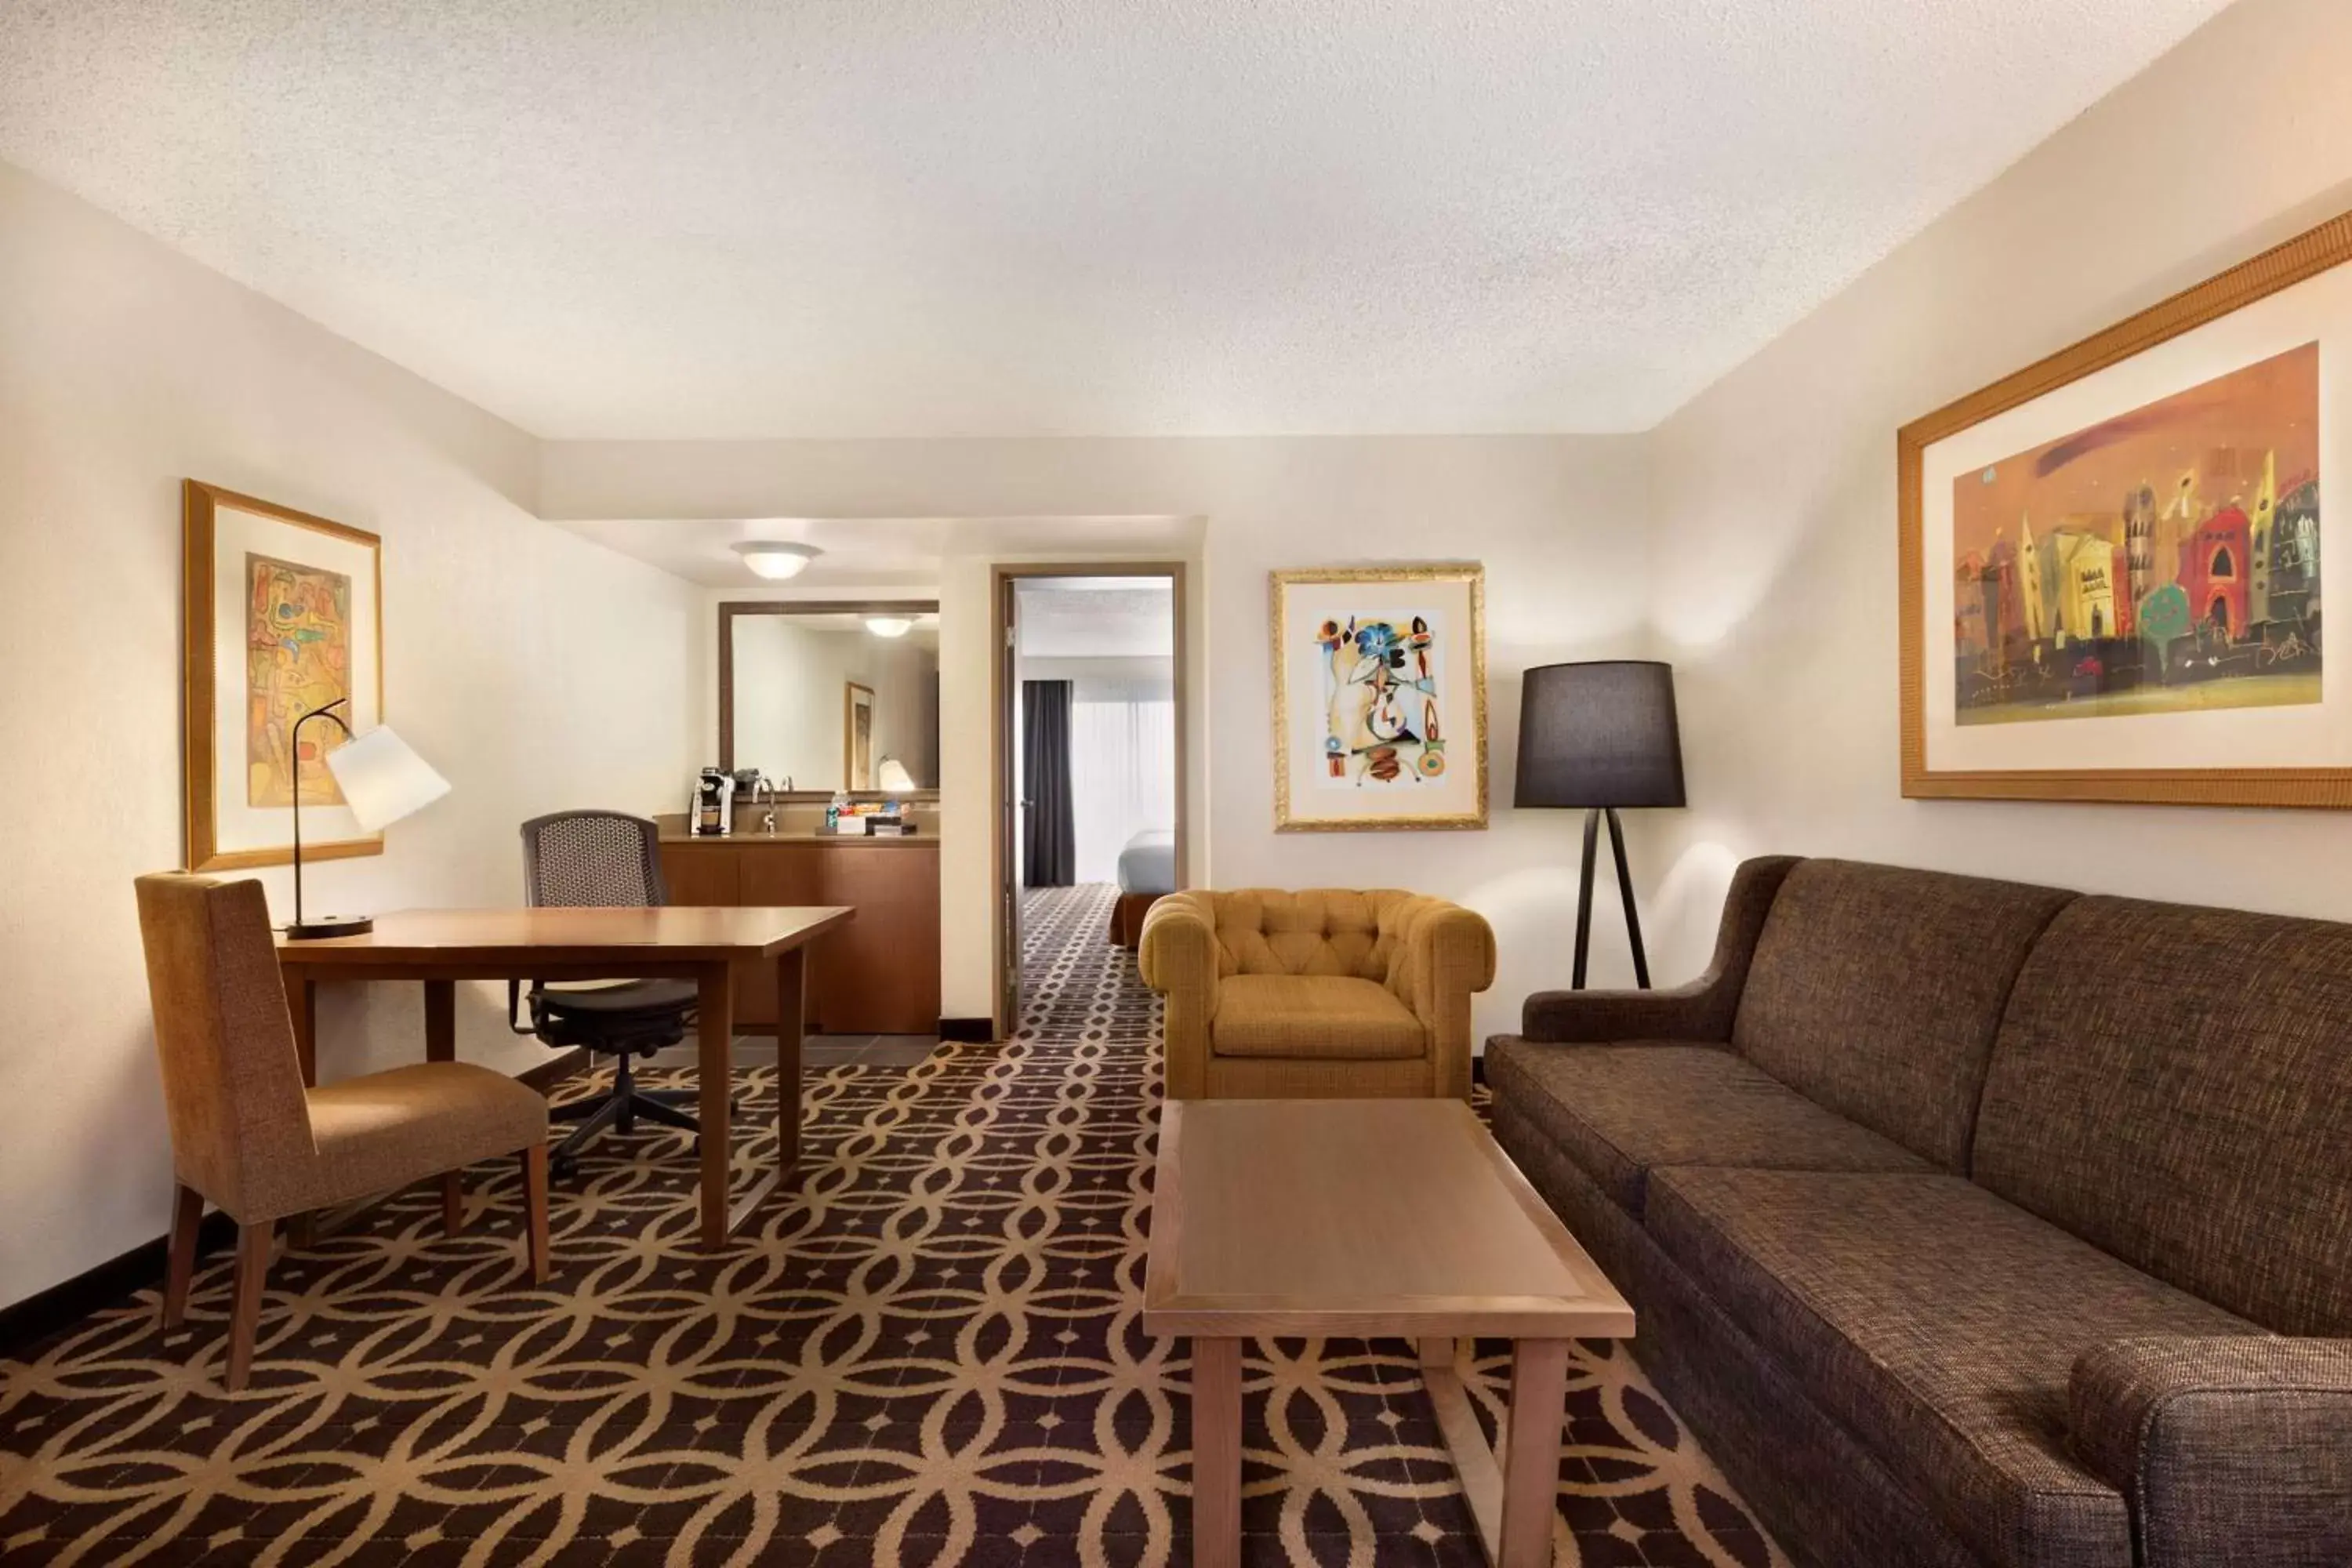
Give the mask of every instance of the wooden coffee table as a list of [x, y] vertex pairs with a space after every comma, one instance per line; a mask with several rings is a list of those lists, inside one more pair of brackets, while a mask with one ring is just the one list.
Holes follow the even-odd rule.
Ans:
[[[1239, 1560], [1242, 1342], [1250, 1337], [1393, 1337], [1417, 1342], [1426, 1385], [1488, 1558], [1498, 1568], [1549, 1563], [1570, 1340], [1632, 1337], [1633, 1312], [1464, 1104], [1456, 1100], [1171, 1100], [1161, 1123], [1142, 1320], [1149, 1333], [1191, 1337], [1194, 1563], [1225, 1568]], [[1458, 1339], [1481, 1336], [1513, 1340], [1511, 1396], [1498, 1452], [1489, 1451], [1455, 1365]]]

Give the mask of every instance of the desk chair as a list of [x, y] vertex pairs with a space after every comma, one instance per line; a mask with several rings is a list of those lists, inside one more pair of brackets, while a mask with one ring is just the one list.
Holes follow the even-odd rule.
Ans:
[[[640, 1089], [634, 1079], [631, 1060], [681, 1043], [693, 1022], [698, 989], [689, 981], [655, 979], [583, 987], [509, 984], [510, 1026], [557, 1049], [583, 1048], [617, 1058], [616, 1078], [610, 1094], [562, 1105], [551, 1112], [557, 1121], [580, 1122], [553, 1151], [554, 1167], [566, 1173], [575, 1167], [580, 1149], [606, 1127], [631, 1133], [638, 1118], [699, 1134], [698, 1122], [679, 1107], [694, 1102], [695, 1092]], [[617, 812], [582, 809], [539, 816], [521, 825], [528, 900], [535, 907], [646, 907], [667, 903], [654, 822]], [[530, 1020], [523, 1022], [522, 1004], [528, 1000]]]
[[306, 1089], [263, 891], [258, 882], [169, 873], [139, 877], [135, 886], [177, 1185], [162, 1318], [167, 1330], [184, 1321], [205, 1201], [214, 1202], [239, 1226], [225, 1384], [241, 1392], [248, 1380], [276, 1221], [443, 1176], [446, 1226], [458, 1229], [462, 1168], [482, 1159], [520, 1154], [525, 1185], [529, 1261], [534, 1284], [548, 1279], [548, 1120], [545, 1100], [527, 1085], [484, 1067], [453, 1062], [420, 1063]]

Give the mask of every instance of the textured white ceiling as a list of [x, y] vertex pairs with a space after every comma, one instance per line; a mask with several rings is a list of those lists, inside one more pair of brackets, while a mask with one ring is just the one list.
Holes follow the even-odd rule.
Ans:
[[1026, 658], [1164, 658], [1172, 655], [1174, 629], [1172, 588], [1165, 579], [1057, 579], [1046, 578], [1020, 582], [1016, 620], [1019, 650]]
[[2220, 8], [2226, 0], [7, 0], [0, 5], [0, 153], [541, 436], [629, 437], [1616, 430], [1645, 428]]

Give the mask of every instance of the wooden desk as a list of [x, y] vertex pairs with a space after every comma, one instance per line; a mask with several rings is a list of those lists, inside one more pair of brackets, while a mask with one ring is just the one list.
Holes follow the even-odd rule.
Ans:
[[[1426, 1386], [1488, 1558], [1498, 1568], [1549, 1564], [1570, 1340], [1632, 1337], [1634, 1314], [1464, 1103], [1451, 1100], [1170, 1101], [1162, 1112], [1142, 1317], [1148, 1333], [1191, 1336], [1194, 1563], [1226, 1568], [1239, 1557], [1242, 1345], [1249, 1337], [1397, 1337], [1417, 1342]], [[1510, 1405], [1497, 1454], [1487, 1447], [1456, 1368], [1457, 1338], [1483, 1335], [1514, 1339]]]
[[[799, 1151], [801, 1027], [804, 947], [810, 941], [853, 920], [850, 908], [704, 908], [695, 907], [408, 910], [378, 917], [373, 932], [354, 937], [278, 943], [306, 1084], [315, 1082], [315, 987], [320, 982], [415, 980], [425, 983], [426, 1059], [451, 1060], [455, 1054], [455, 982], [463, 979], [569, 980], [680, 978], [697, 982], [702, 1238], [706, 1248], [722, 1248], [734, 1226], [796, 1163]], [[753, 960], [772, 962], [778, 994], [778, 1167], [730, 1210], [728, 1201], [731, 1133], [729, 1094], [733, 1033], [733, 965]]]

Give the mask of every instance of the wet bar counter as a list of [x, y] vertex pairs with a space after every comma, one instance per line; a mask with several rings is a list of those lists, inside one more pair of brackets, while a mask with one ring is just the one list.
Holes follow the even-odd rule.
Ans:
[[[756, 831], [715, 837], [693, 837], [674, 819], [663, 821], [659, 853], [671, 902], [683, 905], [755, 906], [847, 905], [858, 911], [850, 925], [819, 939], [808, 949], [805, 1027], [810, 1034], [931, 1034], [938, 1028], [940, 984], [940, 842], [935, 834], [873, 837]], [[743, 1033], [773, 1033], [777, 1017], [773, 966], [746, 964], [735, 973], [735, 1018]]]

